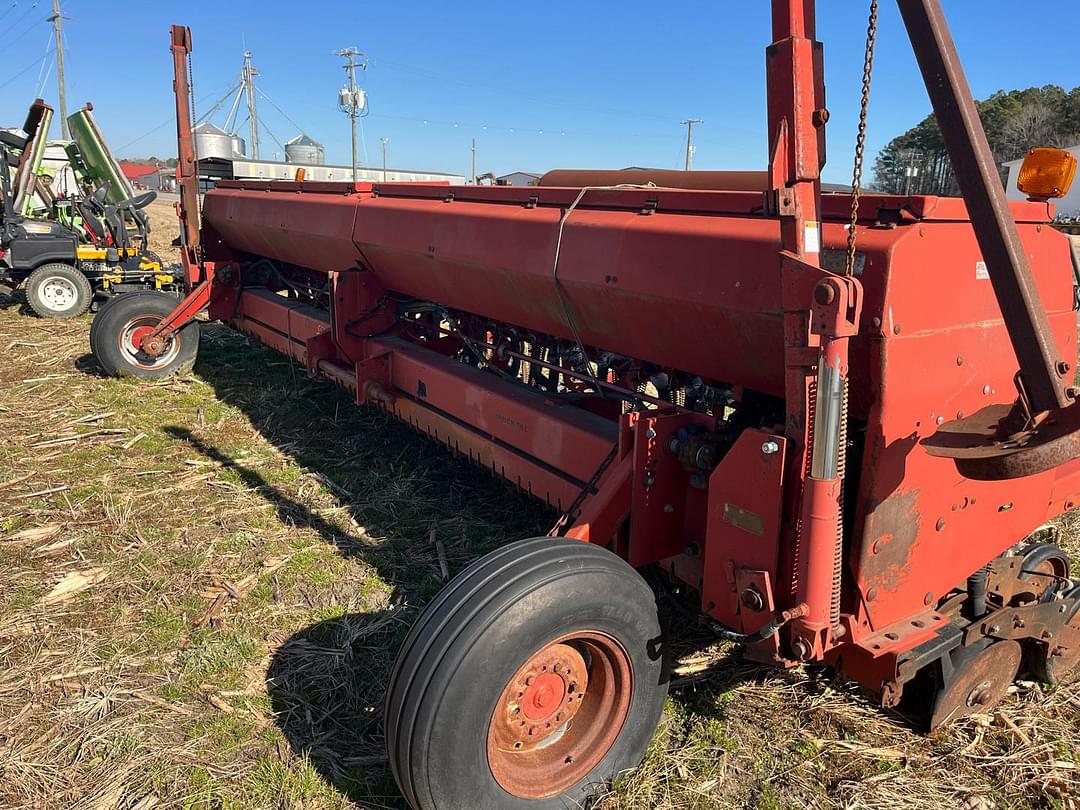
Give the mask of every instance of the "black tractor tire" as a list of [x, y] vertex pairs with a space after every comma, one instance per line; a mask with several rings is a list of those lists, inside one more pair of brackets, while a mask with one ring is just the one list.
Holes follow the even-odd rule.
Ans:
[[36, 314], [43, 318], [66, 319], [77, 317], [87, 311], [93, 300], [94, 295], [92, 286], [84, 274], [72, 265], [61, 263], [49, 263], [35, 269], [26, 280], [25, 289], [27, 303]]
[[[655, 596], [642, 577], [621, 558], [595, 545], [559, 538], [536, 538], [505, 546], [478, 560], [445, 586], [419, 616], [396, 659], [383, 710], [390, 767], [406, 800], [417, 810], [444, 808], [496, 808], [500, 810], [580, 807], [590, 795], [604, 790], [612, 778], [640, 764], [661, 715], [668, 687]], [[551, 650], [562, 650], [586, 666], [583, 691], [565, 676], [575, 664], [550, 664]], [[534, 733], [515, 728], [527, 714], [538, 738], [505, 736]]]
[[138, 330], [156, 326], [176, 307], [178, 300], [175, 296], [157, 291], [141, 291], [117, 295], [104, 303], [95, 316], [91, 325], [90, 336], [91, 351], [101, 368], [110, 376], [130, 376], [145, 379], [160, 379], [189, 372], [196, 361], [199, 343], [199, 323], [193, 321], [174, 334], [165, 352], [161, 357], [153, 358], [137, 350], [133, 341]]

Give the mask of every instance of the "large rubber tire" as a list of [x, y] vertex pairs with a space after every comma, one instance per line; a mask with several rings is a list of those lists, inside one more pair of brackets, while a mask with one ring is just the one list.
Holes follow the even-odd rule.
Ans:
[[45, 318], [64, 319], [76, 317], [87, 311], [93, 301], [93, 290], [89, 281], [83, 273], [71, 265], [60, 263], [49, 263], [35, 269], [28, 277], [25, 286], [27, 302], [32, 310], [38, 315]]
[[[391, 678], [383, 711], [390, 765], [405, 799], [418, 810], [441, 808], [578, 808], [589, 795], [603, 789], [613, 777], [640, 764], [660, 717], [668, 688], [656, 601], [646, 582], [624, 561], [607, 550], [578, 541], [558, 538], [537, 538], [502, 547], [477, 561], [448, 584], [422, 612], [400, 651]], [[489, 736], [506, 692], [536, 652], [551, 648], [552, 643], [581, 632], [615, 642], [624, 652], [630, 673], [628, 707], [620, 726], [611, 724], [613, 739], [595, 766], [576, 782], [551, 795], [523, 797], [509, 793], [495, 777], [489, 757]], [[591, 680], [572, 723], [586, 715]]]
[[107, 301], [98, 311], [91, 325], [90, 336], [91, 351], [99, 364], [106, 373], [113, 376], [130, 376], [146, 379], [159, 379], [189, 372], [197, 359], [199, 340], [199, 323], [192, 321], [173, 336], [170, 346], [160, 358], [152, 358], [136, 350], [132, 338], [135, 329], [155, 326], [176, 307], [178, 300], [175, 296], [155, 291], [145, 291], [120, 294]]

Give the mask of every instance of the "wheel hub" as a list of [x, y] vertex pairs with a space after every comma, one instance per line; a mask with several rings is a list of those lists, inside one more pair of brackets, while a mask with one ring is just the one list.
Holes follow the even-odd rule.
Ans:
[[561, 726], [570, 721], [577, 712], [588, 683], [588, 673], [584, 659], [580, 652], [566, 644], [554, 644], [545, 648], [528, 660], [511, 685], [517, 687], [517, 691], [511, 690], [506, 706], [506, 716], [517, 750], [542, 744], [548, 736], [559, 732]]
[[602, 760], [620, 733], [629, 711], [633, 685], [632, 672], [627, 654], [617, 642], [601, 633], [581, 632], [560, 638], [531, 655], [510, 679], [498, 699], [489, 724], [487, 746], [489, 766], [497, 782], [510, 793], [523, 799], [535, 799], [558, 794], [581, 780]]
[[50, 310], [60, 312], [71, 308], [76, 301], [78, 294], [74, 285], [66, 279], [58, 277], [50, 277], [44, 281], [41, 287], [41, 299]]

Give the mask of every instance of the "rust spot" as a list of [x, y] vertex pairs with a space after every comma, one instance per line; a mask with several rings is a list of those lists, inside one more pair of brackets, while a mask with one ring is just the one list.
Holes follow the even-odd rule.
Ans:
[[871, 538], [872, 555], [865, 555], [861, 563], [863, 584], [869, 588], [876, 588], [891, 592], [897, 590], [899, 583], [907, 578], [912, 549], [919, 532], [921, 518], [918, 508], [920, 489], [895, 492], [875, 507], [867, 522], [867, 537]]

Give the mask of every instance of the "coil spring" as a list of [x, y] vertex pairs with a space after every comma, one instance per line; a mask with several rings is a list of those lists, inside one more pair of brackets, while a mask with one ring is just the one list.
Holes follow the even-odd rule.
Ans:
[[837, 628], [840, 622], [842, 576], [843, 572], [843, 550], [844, 530], [843, 511], [845, 500], [845, 490], [847, 447], [848, 405], [848, 380], [843, 381], [838, 444], [837, 476], [839, 481], [840, 518], [837, 522], [837, 535], [834, 554], [834, 563], [830, 613], [830, 625]]

